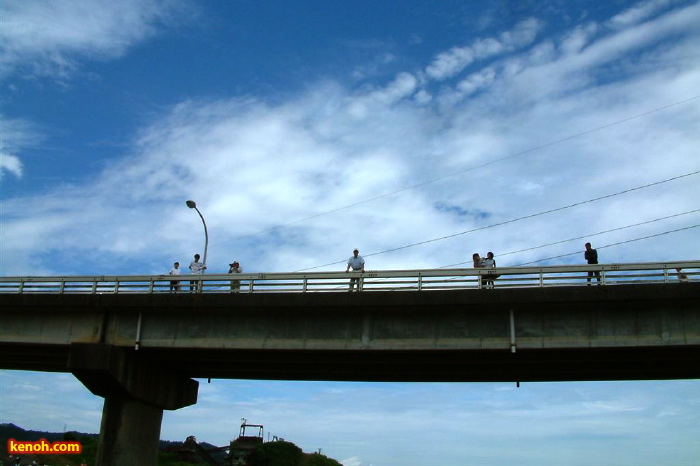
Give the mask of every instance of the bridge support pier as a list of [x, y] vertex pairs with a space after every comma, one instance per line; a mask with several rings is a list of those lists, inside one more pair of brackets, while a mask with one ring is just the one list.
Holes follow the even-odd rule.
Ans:
[[175, 410], [196, 403], [198, 382], [143, 360], [135, 350], [103, 344], [73, 343], [70, 349], [68, 368], [92, 393], [105, 398], [96, 463], [97, 466], [129, 466], [133, 465], [156, 466], [163, 409]]

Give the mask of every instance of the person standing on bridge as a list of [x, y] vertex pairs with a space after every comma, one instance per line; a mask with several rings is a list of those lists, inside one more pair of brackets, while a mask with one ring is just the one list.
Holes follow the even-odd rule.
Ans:
[[[197, 275], [201, 275], [203, 271], [207, 269], [206, 265], [200, 262], [200, 257], [199, 253], [194, 255], [194, 260], [190, 263], [189, 268], [192, 274]], [[190, 281], [190, 291], [194, 291], [196, 287], [194, 286], [198, 283], [195, 281]]]
[[[592, 248], [591, 243], [585, 243], [585, 249], [584, 257], [588, 264], [598, 264], [598, 257], [597, 250]], [[590, 287], [591, 278], [595, 275], [595, 276], [599, 285], [601, 280], [599, 271], [595, 270], [596, 271], [589, 271], [587, 281]]]
[[[480, 257], [479, 253], [474, 253], [472, 257], [473, 259], [473, 266], [475, 269], [482, 268], [486, 268], [485, 258]], [[487, 280], [486, 276], [482, 275], [481, 274], [480, 279], [481, 288], [485, 288], [487, 281]]]
[[[177, 280], [171, 280], [170, 283], [170, 291], [172, 292], [176, 292], [180, 290], [180, 282]], [[179, 262], [175, 261], [173, 266], [174, 267], [170, 270], [169, 275], [181, 275], [181, 270], [179, 267]]]
[[[347, 261], [346, 273], [350, 271], [351, 267], [354, 272], [358, 270], [362, 273], [366, 272], [365, 271], [364, 266], [365, 266], [365, 262], [362, 256], [359, 255], [359, 250], [354, 248], [353, 255]], [[357, 284], [358, 291], [360, 291], [360, 281], [359, 277], [354, 277], [350, 279], [349, 288], [349, 292], [352, 292], [355, 284]]]
[[[229, 264], [229, 269], [228, 274], [237, 274], [242, 273], [242, 269], [238, 261], [234, 261]], [[230, 289], [232, 293], [238, 293], [240, 290], [240, 280], [231, 280], [230, 285]]]
[[[489, 251], [487, 255], [486, 259], [482, 259], [484, 264], [484, 267], [488, 269], [495, 268], [496, 266], [496, 262], [494, 258], [494, 253]], [[500, 276], [496, 274], [489, 274], [485, 276], [486, 280], [486, 288], [494, 288], [494, 280]]]

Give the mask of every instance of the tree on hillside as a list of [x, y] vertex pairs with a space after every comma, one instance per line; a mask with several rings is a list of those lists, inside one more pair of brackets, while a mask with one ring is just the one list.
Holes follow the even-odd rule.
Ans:
[[284, 441], [276, 441], [274, 442], [268, 442], [260, 445], [254, 450], [249, 459], [250, 466], [299, 466], [303, 455], [302, 450], [293, 443]]
[[301, 466], [343, 466], [339, 462], [333, 459], [319, 453], [314, 453], [305, 456], [301, 463]]

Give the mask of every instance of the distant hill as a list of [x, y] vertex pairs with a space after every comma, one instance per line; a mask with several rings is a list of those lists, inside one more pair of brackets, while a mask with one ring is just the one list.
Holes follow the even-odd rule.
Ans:
[[[64, 437], [64, 433], [46, 432], [40, 431], [26, 430], [20, 427], [10, 423], [11, 424], [0, 424], [0, 438], [4, 441], [4, 445], [0, 445], [0, 447], [6, 447], [7, 440], [14, 437], [16, 440], [31, 441], [37, 441], [43, 438], [50, 442], [62, 440]], [[65, 434], [73, 434], [79, 437], [99, 438], [99, 434], [90, 434], [75, 432], [68, 432]]]
[[[81, 442], [84, 452], [80, 455], [20, 455], [22, 459], [22, 465], [30, 465], [34, 459], [40, 464], [59, 464], [63, 466], [78, 466], [82, 463], [93, 465], [96, 454], [99, 434], [72, 431], [61, 433], [26, 430], [16, 425], [11, 424], [0, 424], [0, 461], [5, 461], [9, 456], [7, 449], [7, 441], [12, 438], [19, 441], [36, 441], [44, 439], [50, 442], [65, 440], [75, 440]], [[194, 455], [186, 447], [184, 442], [160, 440], [159, 448], [161, 452], [158, 462], [159, 466], [181, 466], [205, 464], [201, 458]], [[339, 462], [317, 453], [312, 454], [302, 453], [300, 449], [290, 442], [268, 442], [261, 445], [261, 453], [265, 460], [259, 464], [266, 466], [278, 466], [269, 453], [286, 444], [299, 451], [299, 466], [340, 466]], [[206, 442], [197, 442], [201, 448], [210, 452], [211, 457], [222, 463], [226, 454], [221, 451], [214, 451], [219, 448]], [[291, 464], [286, 460], [283, 464]]]
[[[38, 464], [57, 464], [71, 466], [79, 466], [81, 463], [94, 464], [94, 461], [99, 435], [75, 432], [69, 432], [61, 433], [27, 430], [13, 424], [0, 424], [0, 460], [4, 461], [9, 458], [9, 453], [7, 449], [8, 440], [12, 438], [18, 441], [37, 441], [43, 439], [52, 442], [63, 440], [75, 440], [80, 441], [83, 447], [83, 452], [79, 455], [41, 455], [25, 454], [19, 455], [22, 461], [22, 465], [30, 465], [33, 460], [36, 460]], [[15, 465], [9, 462], [5, 464]]]
[[[5, 462], [10, 457], [7, 448], [7, 441], [12, 438], [19, 441], [37, 441], [44, 439], [50, 442], [65, 440], [72, 440], [79, 441], [83, 447], [83, 453], [79, 455], [19, 455], [22, 460], [22, 465], [29, 465], [34, 459], [40, 464], [56, 464], [72, 466], [78, 466], [82, 463], [93, 464], [95, 459], [99, 434], [70, 431], [63, 433], [26, 430], [14, 424], [0, 424], [0, 460]], [[178, 442], [161, 440], [159, 447], [161, 451], [173, 449], [177, 450], [183, 447], [184, 442]], [[204, 443], [203, 448], [215, 448], [208, 444]], [[167, 460], [158, 463], [168, 464]]]

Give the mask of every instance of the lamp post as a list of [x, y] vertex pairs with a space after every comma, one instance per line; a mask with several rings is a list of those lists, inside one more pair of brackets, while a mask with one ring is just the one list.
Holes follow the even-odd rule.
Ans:
[[[206, 224], [204, 218], [199, 210], [196, 205], [195, 201], [191, 200], [187, 200], [186, 203], [187, 207], [191, 208], [196, 210], [200, 217], [202, 221], [204, 227], [205, 237], [205, 243], [203, 261], [203, 265], [206, 265], [207, 254], [208, 242], [208, 233]], [[204, 273], [204, 270], [201, 271]]]

